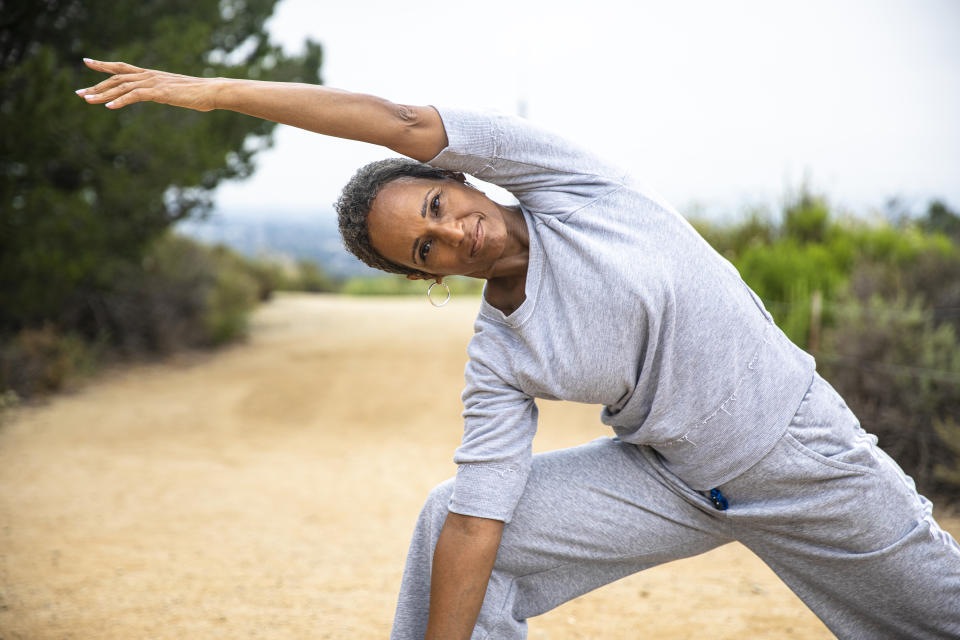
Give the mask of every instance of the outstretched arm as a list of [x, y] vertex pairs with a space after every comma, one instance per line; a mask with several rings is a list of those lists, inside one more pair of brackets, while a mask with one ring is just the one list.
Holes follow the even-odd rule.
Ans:
[[317, 85], [218, 78], [200, 78], [141, 68], [121, 62], [105, 62], [85, 59], [88, 68], [113, 75], [95, 86], [76, 92], [91, 104], [104, 104], [114, 110], [139, 102], [149, 101], [203, 111], [225, 109], [327, 135], [376, 144], [423, 162], [431, 159], [447, 146], [447, 137], [440, 117], [433, 107], [400, 105], [381, 98]]

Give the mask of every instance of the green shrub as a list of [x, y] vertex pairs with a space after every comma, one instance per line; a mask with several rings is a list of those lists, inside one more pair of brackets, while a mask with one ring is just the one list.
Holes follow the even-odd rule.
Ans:
[[811, 314], [811, 299], [813, 292], [819, 291], [828, 301], [845, 282], [847, 277], [847, 257], [843, 251], [831, 251], [830, 247], [822, 244], [802, 244], [787, 238], [772, 245], [758, 245], [746, 249], [736, 264], [743, 278], [764, 301], [782, 330], [797, 344], [803, 347], [807, 346]]
[[209, 248], [193, 240], [173, 234], [167, 234], [151, 245], [141, 265], [130, 267], [117, 278], [112, 291], [106, 293], [99, 299], [98, 324], [105, 332], [110, 343], [126, 354], [165, 353], [181, 347], [216, 345], [243, 334], [246, 325], [245, 317], [262, 295], [263, 289], [251, 273], [247, 263], [232, 252], [223, 248]]
[[765, 209], [752, 209], [747, 212], [746, 216], [741, 222], [733, 224], [719, 224], [704, 220], [692, 221], [694, 226], [713, 248], [729, 260], [736, 263], [742, 253], [747, 250], [760, 246], [768, 246], [774, 243], [779, 233], [779, 229], [773, 224], [770, 214]]
[[131, 355], [166, 353], [181, 347], [214, 346], [245, 335], [248, 314], [263, 295], [265, 285], [257, 278], [251, 262], [224, 248], [210, 248], [181, 236], [166, 234], [151, 245], [140, 265], [130, 264], [118, 272], [111, 289], [89, 298], [90, 313], [97, 321], [87, 336], [64, 331], [50, 322], [39, 328], [28, 328], [0, 340], [0, 391], [11, 389], [23, 397], [56, 391], [78, 374], [92, 369], [97, 359], [108, 353]]
[[183, 346], [193, 346], [205, 343], [205, 332], [200, 320], [208, 303], [208, 295], [216, 280], [214, 256], [210, 250], [191, 240], [176, 235], [165, 235], [151, 245], [140, 265], [128, 265], [116, 278], [110, 291], [104, 292], [96, 301], [98, 329], [106, 334], [108, 341], [123, 353], [130, 355], [146, 353], [164, 353]]
[[280, 289], [285, 278], [283, 269], [280, 264], [264, 259], [248, 258], [222, 245], [218, 245], [212, 250], [219, 266], [245, 273], [256, 284], [256, 296], [259, 301], [266, 301], [271, 298], [275, 290]]
[[408, 280], [401, 276], [384, 275], [371, 277], [355, 276], [347, 279], [341, 288], [341, 293], [349, 295], [410, 295], [423, 294], [425, 286], [422, 282]]
[[214, 252], [214, 281], [207, 292], [204, 308], [200, 318], [200, 323], [204, 330], [204, 342], [209, 345], [219, 345], [246, 335], [249, 314], [260, 298], [261, 292], [260, 286], [244, 262], [236, 260], [233, 255]]
[[909, 225], [900, 227], [882, 226], [861, 226], [849, 231], [857, 247], [858, 253], [861, 257], [900, 266], [908, 264], [923, 254], [932, 252], [947, 256], [957, 251], [947, 237], [938, 233], [925, 233], [915, 226]]
[[829, 216], [829, 209], [825, 198], [811, 194], [805, 185], [795, 201], [788, 204], [784, 212], [783, 232], [786, 237], [791, 238], [801, 243], [820, 243], [824, 242], [830, 229]]
[[338, 289], [337, 283], [325, 273], [321, 269], [315, 262], [304, 259], [296, 261], [293, 273], [284, 280], [282, 288], [286, 290], [302, 291], [316, 293], [333, 292]]
[[[402, 276], [386, 275], [371, 277], [354, 277], [347, 280], [341, 288], [341, 293], [349, 295], [425, 295], [427, 289], [432, 281], [416, 280], [409, 280]], [[479, 295], [482, 291], [484, 281], [466, 277], [457, 276], [445, 277], [444, 282], [450, 288], [452, 295]], [[441, 296], [435, 291], [434, 295]]]

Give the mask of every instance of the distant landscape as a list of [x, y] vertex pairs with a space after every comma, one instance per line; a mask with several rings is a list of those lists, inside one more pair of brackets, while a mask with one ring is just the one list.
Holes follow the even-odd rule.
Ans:
[[277, 262], [308, 260], [318, 265], [323, 272], [336, 279], [344, 279], [356, 276], [375, 276], [383, 274], [366, 266], [344, 249], [337, 229], [335, 212], [328, 209], [318, 209], [315, 215], [298, 212], [264, 212], [261, 216], [251, 212], [215, 212], [204, 220], [187, 220], [175, 227], [179, 232], [208, 244], [223, 244], [250, 258], [268, 259]]

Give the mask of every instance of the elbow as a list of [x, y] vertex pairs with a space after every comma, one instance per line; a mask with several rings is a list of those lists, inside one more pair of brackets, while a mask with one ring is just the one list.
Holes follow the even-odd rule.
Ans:
[[449, 527], [453, 532], [462, 537], [474, 539], [494, 539], [498, 542], [502, 532], [504, 524], [502, 521], [479, 517], [459, 514], [455, 512], [448, 512], [446, 520], [445, 527]]
[[403, 129], [412, 129], [416, 127], [420, 121], [418, 110], [414, 107], [408, 105], [394, 104], [393, 107], [395, 116]]
[[425, 162], [435, 157], [447, 146], [447, 136], [440, 116], [433, 107], [425, 106], [413, 106], [393, 104], [394, 119], [397, 124], [394, 142], [388, 146], [393, 150], [421, 162]]

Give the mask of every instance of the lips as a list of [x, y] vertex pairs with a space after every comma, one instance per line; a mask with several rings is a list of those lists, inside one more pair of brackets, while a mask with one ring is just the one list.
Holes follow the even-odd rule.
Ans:
[[484, 235], [482, 224], [482, 220], [478, 218], [474, 233], [474, 241], [470, 253], [471, 257], [477, 254], [482, 247], [483, 243]]

